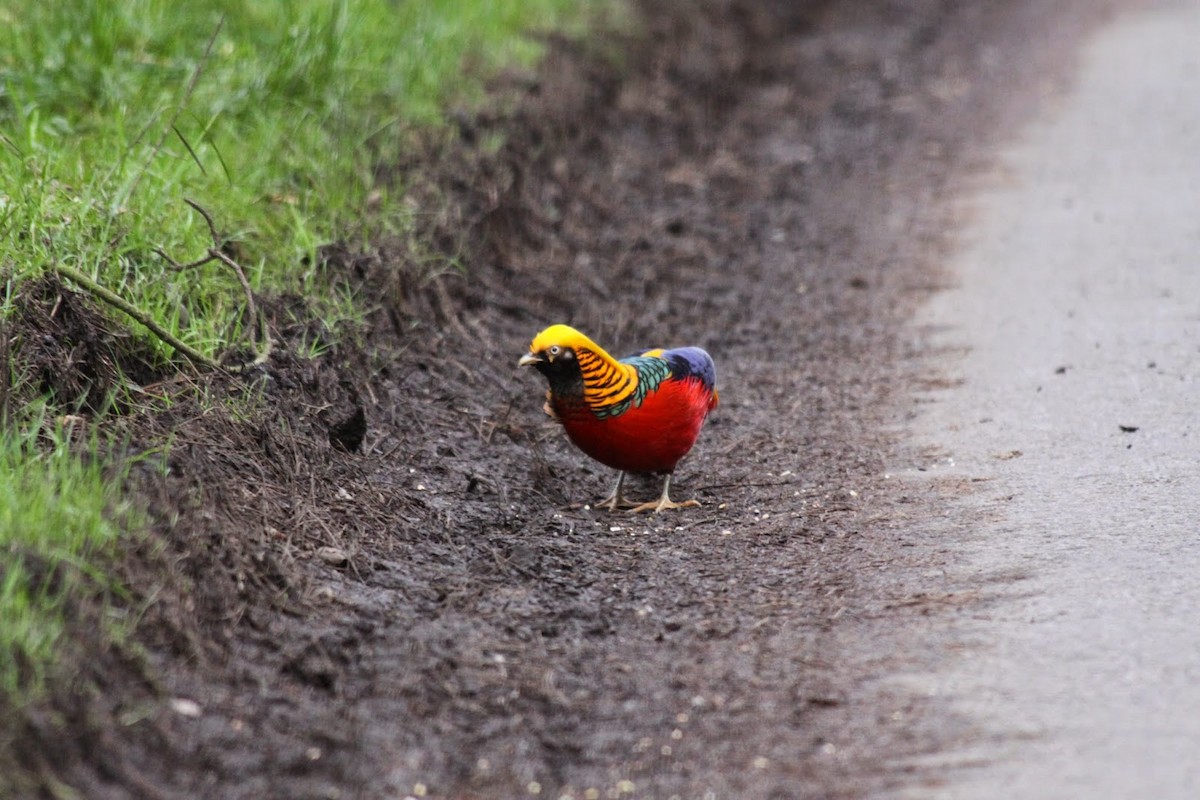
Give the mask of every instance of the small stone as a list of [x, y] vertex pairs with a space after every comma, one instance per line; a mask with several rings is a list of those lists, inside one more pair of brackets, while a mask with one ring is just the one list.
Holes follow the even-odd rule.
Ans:
[[317, 557], [328, 565], [336, 567], [345, 567], [349, 562], [349, 555], [345, 549], [329, 546], [323, 546], [316, 550]]
[[169, 702], [171, 709], [179, 715], [191, 718], [197, 718], [201, 716], [202, 712], [201, 706], [195, 701], [184, 698], [172, 698]]

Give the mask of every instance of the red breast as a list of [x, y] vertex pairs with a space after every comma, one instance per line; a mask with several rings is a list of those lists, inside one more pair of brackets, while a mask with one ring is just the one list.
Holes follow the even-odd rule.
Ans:
[[667, 379], [637, 407], [631, 407], [617, 416], [598, 418], [578, 400], [555, 398], [554, 408], [571, 440], [587, 455], [614, 469], [638, 472], [670, 472], [695, 443], [709, 410], [717, 405], [717, 396], [696, 379]]

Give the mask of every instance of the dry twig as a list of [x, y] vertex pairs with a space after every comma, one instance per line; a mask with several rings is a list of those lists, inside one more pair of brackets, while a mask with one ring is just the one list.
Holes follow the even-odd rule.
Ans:
[[56, 263], [53, 267], [55, 272], [83, 288], [95, 297], [122, 311], [144, 326], [166, 343], [195, 363], [213, 369], [220, 368], [217, 363], [197, 350], [191, 347], [162, 327], [148, 314], [110, 290], [104, 287], [88, 276], [71, 267]]
[[177, 262], [161, 249], [154, 250], [177, 271], [193, 268], [215, 261], [222, 263], [233, 271], [245, 293], [248, 312], [257, 329], [255, 358], [247, 364], [231, 367], [222, 365], [184, 342], [163, 327], [149, 314], [88, 276], [69, 266], [58, 264], [53, 265], [53, 270], [99, 299], [120, 310], [145, 327], [167, 344], [193, 362], [209, 369], [224, 369], [231, 372], [239, 372], [266, 362], [270, 355], [273, 345], [265, 317], [259, 312], [252, 289], [243, 269], [237, 262], [222, 251], [223, 244], [211, 215], [194, 200], [184, 200], [203, 217], [207, 223], [213, 244], [202, 258], [188, 263]]
[[253, 291], [242, 267], [223, 251], [224, 243], [219, 234], [211, 214], [196, 201], [185, 198], [185, 202], [202, 216], [207, 224], [213, 244], [202, 258], [186, 263], [177, 262], [161, 249], [155, 250], [175, 271], [181, 271], [198, 267], [214, 261], [219, 261], [231, 269], [236, 276], [245, 294], [248, 313], [257, 329], [257, 350], [255, 358], [241, 369], [265, 363], [274, 347], [265, 318], [258, 310]]

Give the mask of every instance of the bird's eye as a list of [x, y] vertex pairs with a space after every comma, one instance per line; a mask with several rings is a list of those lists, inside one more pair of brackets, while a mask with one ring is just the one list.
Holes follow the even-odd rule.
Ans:
[[558, 345], [552, 345], [548, 351], [550, 355], [555, 356], [560, 353], [561, 349]]

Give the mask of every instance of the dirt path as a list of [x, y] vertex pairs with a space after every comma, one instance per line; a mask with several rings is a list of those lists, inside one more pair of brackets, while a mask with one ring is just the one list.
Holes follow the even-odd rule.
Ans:
[[1195, 797], [1200, 790], [1200, 685], [1200, 632], [1195, 623], [1200, 607], [1199, 477], [1196, 471], [1195, 397], [1200, 374], [1196, 210], [1200, 208], [1200, 171], [1192, 160], [1200, 108], [1185, 99], [1200, 95], [1196, 42], [1200, 37], [1200, 1], [1157, 3], [1121, 16], [1088, 43], [1074, 86], [1004, 151], [1001, 163], [967, 200], [976, 211], [952, 264], [958, 285], [931, 301], [918, 318], [952, 357], [945, 360], [963, 381], [930, 394], [926, 413], [912, 427], [945, 452], [915, 483], [947, 479], [974, 480], [980, 488], [946, 517], [944, 529], [959, 545], [940, 583], [975, 587], [987, 601], [969, 618], [952, 619], [936, 633], [959, 643], [962, 658], [944, 663], [926, 679], [927, 688], [976, 721], [976, 729], [941, 760], [968, 765], [940, 790], [926, 786], [911, 796], [925, 798]]
[[[30, 720], [21, 752], [35, 780], [63, 779], [93, 797], [785, 798], [862, 796], [904, 784], [917, 757], [937, 751], [959, 724], [925, 695], [883, 678], [924, 662], [908, 643], [929, 615], [952, 613], [971, 599], [926, 593], [920, 575], [931, 554], [952, 544], [913, 540], [907, 524], [939, 500], [907, 496], [884, 476], [913, 383], [927, 378], [900, 325], [937, 283], [948, 218], [937, 200], [988, 141], [1027, 111], [1013, 87], [1037, 87], [1058, 69], [1083, 23], [1047, 3], [969, 4], [935, 0], [645, 5], [653, 36], [627, 59], [623, 77], [562, 44], [514, 118], [463, 122], [461, 143], [445, 145], [446, 184], [413, 191], [415, 208], [435, 190], [454, 192], [459, 216], [427, 220], [429, 228], [467, 256], [467, 278], [424, 283], [387, 242], [371, 254], [331, 253], [330, 272], [371, 303], [373, 328], [363, 345], [340, 345], [314, 363], [277, 359], [262, 377], [257, 411], [235, 417], [184, 403], [128, 423], [143, 446], [176, 437], [166, 477], [149, 470], [143, 479], [165, 547], [129, 556], [145, 604], [140, 655], [101, 653], [78, 688]], [[611, 476], [575, 452], [540, 412], [542, 386], [514, 364], [540, 326], [566, 320], [622, 352], [643, 345], [701, 344], [717, 357], [722, 406], [676, 477], [680, 495], [698, 495], [703, 509], [639, 519], [578, 508], [606, 491]], [[511, 142], [497, 159], [471, 156], [470, 142], [502, 128]]]

